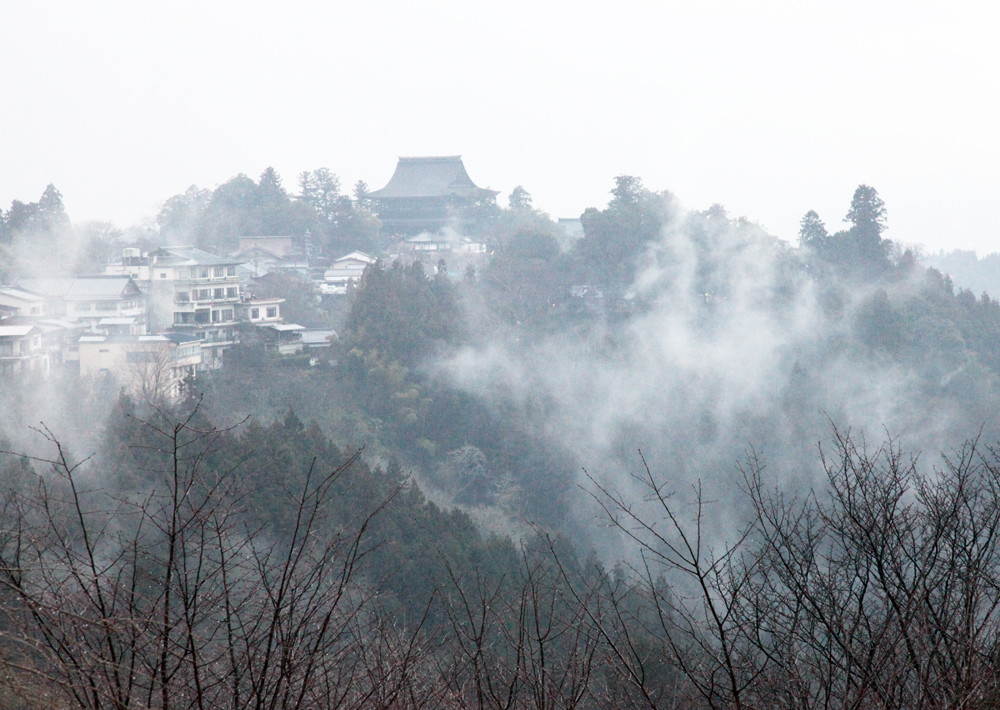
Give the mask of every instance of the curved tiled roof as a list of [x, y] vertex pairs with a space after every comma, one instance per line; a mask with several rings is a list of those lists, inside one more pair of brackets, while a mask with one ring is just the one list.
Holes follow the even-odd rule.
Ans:
[[478, 187], [470, 178], [460, 156], [442, 156], [438, 157], [400, 157], [394, 173], [386, 186], [380, 190], [369, 193], [368, 197], [375, 199], [397, 198], [441, 197], [451, 195], [463, 197], [474, 197], [483, 192], [491, 192]]

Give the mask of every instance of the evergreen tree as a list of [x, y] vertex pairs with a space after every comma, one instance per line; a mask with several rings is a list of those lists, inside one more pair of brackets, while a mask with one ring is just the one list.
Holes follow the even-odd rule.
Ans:
[[638, 259], [649, 243], [658, 238], [663, 227], [673, 217], [675, 210], [674, 199], [668, 192], [656, 193], [645, 188], [639, 178], [623, 175], [615, 178], [615, 187], [611, 190], [612, 198], [605, 210], [588, 208], [581, 217], [585, 236], [576, 243], [574, 251], [581, 268], [581, 277], [612, 291], [622, 290], [633, 280], [638, 264]]
[[818, 250], [822, 250], [826, 245], [829, 235], [823, 222], [815, 211], [810, 210], [802, 218], [798, 235], [800, 247]]

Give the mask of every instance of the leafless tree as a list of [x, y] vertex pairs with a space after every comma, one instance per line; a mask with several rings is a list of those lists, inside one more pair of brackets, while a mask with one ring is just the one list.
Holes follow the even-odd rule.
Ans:
[[582, 588], [570, 593], [566, 585], [571, 578], [561, 566], [552, 545], [538, 548], [523, 547], [516, 574], [497, 578], [480, 571], [465, 578], [451, 569], [451, 583], [444, 593], [452, 636], [446, 668], [442, 670], [458, 707], [471, 708], [558, 710], [586, 707], [591, 703], [591, 679], [594, 672], [600, 640], [588, 624], [586, 611], [580, 606], [591, 602], [591, 593]]
[[[81, 461], [74, 464], [52, 432], [41, 430], [56, 455], [33, 460], [51, 470], [37, 477], [33, 488], [4, 495], [0, 553], [0, 594], [6, 667], [30, 682], [40, 684], [78, 708], [258, 708], [395, 707], [407, 687], [415, 698], [406, 659], [415, 655], [420, 633], [399, 634], [366, 620], [376, 585], [362, 583], [357, 572], [373, 546], [366, 531], [393, 496], [375, 502], [352, 521], [332, 520], [329, 507], [333, 485], [348, 476], [355, 458], [331, 470], [310, 469], [300, 490], [292, 491], [294, 516], [288, 534], [276, 535], [246, 513], [247, 492], [237, 469], [219, 470], [209, 465], [210, 454], [225, 431], [196, 429], [195, 414], [173, 423], [162, 412], [143, 422], [158, 469], [144, 494], [117, 499], [93, 484]], [[371, 653], [390, 653], [401, 662], [380, 674]]]
[[928, 471], [891, 440], [870, 449], [861, 437], [835, 431], [832, 448], [820, 451], [827, 478], [822, 488], [795, 496], [768, 484], [765, 466], [752, 451], [741, 471], [748, 521], [715, 547], [707, 524], [713, 506], [697, 485], [685, 504], [646, 465], [636, 479], [645, 495], [634, 499], [593, 481], [591, 491], [610, 524], [637, 550], [632, 563], [606, 568], [593, 557], [581, 564], [567, 544], [541, 530], [502, 564], [470, 569], [444, 559], [447, 571], [419, 618], [402, 621], [380, 597], [384, 582], [362, 572], [377, 543], [369, 533], [373, 519], [393, 500], [394, 492], [347, 520], [333, 515], [333, 492], [348, 481], [355, 458], [328, 470], [314, 462], [296, 489], [267, 491], [287, 496], [290, 513], [278, 526], [250, 513], [254, 492], [240, 467], [220, 468], [214, 453], [229, 432], [198, 428], [196, 411], [178, 422], [158, 410], [141, 424], [146, 465], [142, 493], [114, 496], [98, 486], [87, 461], [74, 462], [50, 431], [40, 430], [55, 453], [32, 461], [49, 469], [38, 476], [21, 458], [16, 479], [0, 501], [0, 700], [32, 697], [38, 707], [200, 709], [205, 708], [407, 710], [446, 708], [564, 710], [591, 708], [992, 708], [1000, 701], [1000, 453], [973, 440]]
[[182, 377], [181, 371], [177, 368], [170, 342], [154, 340], [130, 344], [125, 354], [125, 363], [119, 375], [123, 385], [138, 401], [161, 407], [177, 398]]
[[[594, 584], [603, 588], [604, 614], [590, 618], [617, 659], [614, 670], [648, 707], [667, 707], [679, 700], [715, 708], [955, 708], [994, 707], [999, 698], [997, 666], [1000, 617], [1000, 455], [972, 441], [927, 474], [891, 440], [874, 449], [866, 448], [864, 439], [835, 431], [832, 455], [821, 452], [828, 486], [797, 498], [766, 486], [763, 463], [752, 452], [741, 472], [754, 516], [729, 545], [714, 553], [705, 543], [704, 521], [709, 509], [698, 488], [690, 508], [679, 505], [647, 467], [639, 479], [659, 515], [606, 487], [594, 484], [594, 496], [613, 525], [638, 547], [640, 563], [628, 569], [626, 583], [605, 572]], [[664, 693], [663, 673], [655, 673], [656, 658], [663, 658], [682, 680]]]

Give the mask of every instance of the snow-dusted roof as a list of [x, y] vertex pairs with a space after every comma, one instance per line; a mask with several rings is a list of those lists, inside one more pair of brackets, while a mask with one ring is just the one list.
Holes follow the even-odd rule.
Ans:
[[80, 337], [78, 342], [83, 343], [172, 343], [177, 345], [188, 344], [200, 341], [197, 337], [189, 334], [170, 332], [161, 334], [141, 335], [85, 335]]
[[0, 288], [0, 294], [20, 300], [29, 301], [34, 301], [45, 300], [44, 296], [38, 293], [32, 292], [22, 288], [8, 287]]
[[21, 337], [29, 334], [36, 326], [30, 325], [11, 325], [9, 326], [0, 326], [0, 337]]
[[116, 275], [79, 277], [24, 279], [18, 284], [28, 290], [49, 297], [62, 298], [66, 300], [115, 299], [125, 296], [139, 295], [141, 291], [129, 276]]
[[367, 264], [375, 263], [377, 260], [376, 258], [363, 252], [358, 251], [354, 251], [337, 259], [336, 259], [334, 263], [351, 260], [361, 261]]

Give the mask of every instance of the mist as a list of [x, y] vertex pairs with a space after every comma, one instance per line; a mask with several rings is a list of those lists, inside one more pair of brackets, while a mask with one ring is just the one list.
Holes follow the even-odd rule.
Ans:
[[[989, 407], [955, 401], [948, 389], [958, 385], [971, 363], [960, 357], [932, 375], [927, 368], [886, 353], [862, 334], [873, 303], [901, 301], [928, 278], [923, 269], [913, 269], [890, 283], [823, 278], [807, 265], [809, 254], [767, 234], [761, 227], [744, 219], [729, 219], [719, 207], [707, 213], [679, 212], [640, 256], [635, 277], [623, 295], [632, 313], [620, 323], [600, 325], [585, 333], [527, 334], [515, 327], [495, 337], [486, 336], [433, 365], [436, 375], [481, 398], [513, 406], [523, 429], [540, 433], [574, 455], [580, 488], [591, 491], [598, 484], [640, 499], [632, 477], [647, 463], [654, 475], [668, 481], [683, 501], [701, 484], [714, 503], [714, 523], [734, 530], [744, 503], [739, 466], [753, 453], [765, 463], [772, 484], [792, 494], [823, 486], [821, 447], [840, 429], [876, 446], [890, 437], [930, 466], [968, 437], [996, 440], [997, 429]], [[579, 491], [577, 506], [590, 517], [589, 498]]]

